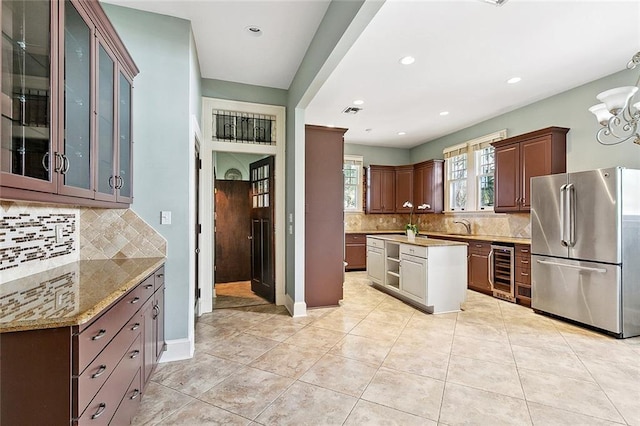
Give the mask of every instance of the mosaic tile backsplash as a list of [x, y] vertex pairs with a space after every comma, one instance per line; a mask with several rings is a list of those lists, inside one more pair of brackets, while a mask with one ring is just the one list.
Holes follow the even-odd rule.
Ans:
[[45, 206], [34, 204], [21, 204], [2, 201], [0, 205], [0, 282], [5, 282], [43, 271], [72, 262], [79, 260], [79, 213], [77, 209]]
[[[38, 273], [79, 260], [98, 259], [166, 257], [167, 241], [131, 209], [104, 209], [64, 207], [5, 201], [0, 201], [0, 283], [4, 283]], [[58, 238], [56, 238], [56, 228], [58, 228]]]
[[[526, 213], [500, 214], [492, 213], [466, 213], [462, 214], [427, 214], [413, 215], [413, 222], [417, 223], [419, 231], [425, 231], [451, 233], [464, 233], [466, 229], [461, 225], [453, 222], [457, 220], [466, 219], [471, 223], [471, 233], [477, 235], [486, 235], [523, 238], [531, 238], [530, 214]], [[409, 221], [409, 214], [380, 214], [346, 213], [345, 218], [345, 231], [350, 232], [377, 230], [402, 230]]]

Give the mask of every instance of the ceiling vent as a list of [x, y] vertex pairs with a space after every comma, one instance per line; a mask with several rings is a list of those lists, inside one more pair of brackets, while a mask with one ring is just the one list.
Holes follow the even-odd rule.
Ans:
[[362, 110], [362, 108], [358, 107], [350, 106], [346, 108], [342, 111], [342, 112], [346, 114], [356, 114]]

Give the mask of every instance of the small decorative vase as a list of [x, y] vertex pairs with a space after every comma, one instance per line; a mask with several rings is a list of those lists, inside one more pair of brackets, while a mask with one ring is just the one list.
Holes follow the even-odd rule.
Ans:
[[407, 229], [406, 233], [409, 241], [415, 241], [415, 235], [416, 237], [414, 230], [410, 229]]

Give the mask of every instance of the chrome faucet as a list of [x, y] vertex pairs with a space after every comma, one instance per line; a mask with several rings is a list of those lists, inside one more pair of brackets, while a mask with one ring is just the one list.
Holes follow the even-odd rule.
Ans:
[[461, 219], [453, 222], [454, 223], [462, 224], [465, 227], [467, 234], [471, 235], [471, 225], [469, 221], [465, 219]]

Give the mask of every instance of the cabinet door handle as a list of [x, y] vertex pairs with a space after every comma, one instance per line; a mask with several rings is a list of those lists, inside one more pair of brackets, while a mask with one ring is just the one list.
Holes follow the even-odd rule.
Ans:
[[134, 389], [132, 396], [131, 395], [130, 400], [135, 400], [140, 394], [140, 390], [138, 389]]
[[98, 340], [102, 338], [103, 338], [106, 333], [106, 330], [104, 329], [100, 329], [98, 333], [90, 339], [93, 340]]
[[42, 165], [45, 171], [49, 172], [49, 162], [48, 160], [49, 156], [49, 152], [46, 152], [43, 157], [42, 160]]
[[64, 165], [63, 155], [57, 152], [55, 154], [55, 166], [54, 171], [58, 173], [61, 173]]
[[140, 326], [140, 323], [135, 323], [131, 328], [132, 332], [133, 331], [137, 330]]
[[124, 185], [124, 180], [121, 176], [117, 176], [118, 183], [117, 188], [118, 189], [122, 189]]
[[67, 156], [63, 154], [62, 155], [63, 163], [64, 165], [62, 171], [61, 169], [61, 174], [63, 174], [63, 175], [67, 173], [70, 167], [70, 162]]
[[91, 378], [94, 379], [99, 377], [107, 370], [107, 366], [105, 365], [100, 365], [99, 369], [95, 373], [91, 375]]
[[130, 301], [131, 304], [135, 304], [139, 302], [140, 298], [138, 297], [134, 297], [134, 299]]
[[154, 285], [152, 284], [148, 284], [144, 286], [144, 289], [148, 289], [146, 290], [153, 288]]
[[153, 307], [154, 315], [151, 317], [155, 320], [157, 318], [160, 313], [160, 309], [158, 305], [154, 305]]
[[114, 189], [113, 181], [114, 177], [115, 176], [110, 176], [109, 179], [108, 183], [110, 188]]
[[163, 278], [164, 276], [164, 274], [162, 273], [155, 275], [159, 278]]
[[100, 403], [98, 409], [91, 417], [92, 421], [94, 419], [96, 419], [102, 415], [106, 409], [106, 403]]
[[134, 359], [137, 358], [140, 352], [139, 350], [134, 350], [130, 356], [130, 359]]

